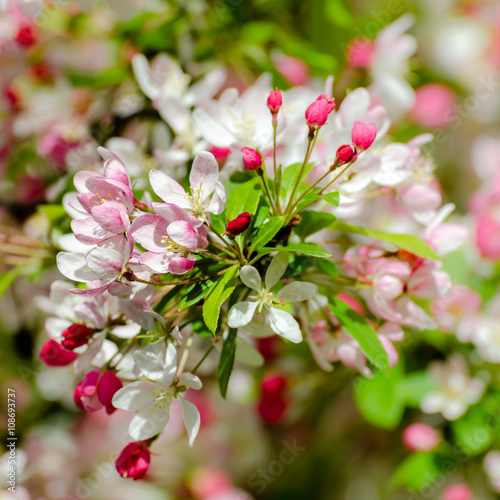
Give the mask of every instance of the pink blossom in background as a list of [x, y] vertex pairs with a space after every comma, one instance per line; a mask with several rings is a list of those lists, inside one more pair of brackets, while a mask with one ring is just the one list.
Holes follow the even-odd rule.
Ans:
[[411, 450], [416, 451], [431, 451], [436, 447], [440, 440], [439, 435], [435, 429], [424, 423], [414, 423], [407, 427], [402, 434], [403, 443]]
[[452, 485], [445, 488], [442, 496], [442, 500], [472, 500], [473, 498], [472, 492], [467, 484], [462, 483], [460, 484]]
[[428, 84], [418, 88], [415, 92], [416, 101], [411, 111], [411, 117], [415, 122], [423, 127], [431, 129], [445, 127], [451, 125], [455, 115], [453, 109], [455, 102], [455, 97], [453, 91], [444, 85], [440, 84]]

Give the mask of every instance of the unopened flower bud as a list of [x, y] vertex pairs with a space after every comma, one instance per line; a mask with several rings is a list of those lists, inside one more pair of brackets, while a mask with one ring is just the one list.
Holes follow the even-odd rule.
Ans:
[[356, 160], [357, 152], [355, 148], [351, 145], [346, 144], [339, 147], [336, 154], [335, 166], [343, 165]]
[[134, 442], [127, 445], [122, 451], [116, 462], [116, 468], [119, 474], [124, 478], [132, 478], [135, 480], [143, 478], [149, 468], [150, 462], [150, 453], [147, 442]]
[[351, 135], [353, 144], [358, 148], [362, 150], [366, 150], [371, 146], [375, 139], [377, 134], [376, 126], [372, 123], [366, 124], [360, 122], [356, 122], [352, 130], [352, 135]]
[[263, 162], [262, 155], [257, 151], [253, 149], [248, 147], [244, 147], [241, 151], [243, 160], [245, 167], [249, 170], [255, 170], [260, 168]]
[[226, 233], [232, 236], [236, 236], [240, 234], [246, 230], [250, 226], [251, 220], [251, 216], [248, 212], [244, 212], [237, 216], [236, 219], [229, 221], [226, 227]]
[[30, 47], [34, 44], [36, 40], [36, 36], [33, 27], [29, 24], [23, 24], [20, 28], [16, 35], [15, 39], [18, 44], [26, 48]]
[[94, 334], [95, 330], [86, 326], [82, 324], [74, 324], [64, 330], [62, 334], [63, 339], [61, 343], [66, 349], [74, 350], [74, 349], [83, 345], [87, 344], [90, 339], [90, 337]]
[[305, 113], [305, 117], [310, 129], [315, 129], [325, 124], [327, 120], [329, 113], [333, 111], [335, 107], [335, 100], [332, 98], [328, 99], [324, 93], [317, 98], [317, 100], [310, 104]]
[[45, 364], [49, 366], [56, 367], [66, 366], [70, 364], [77, 358], [77, 354], [70, 350], [64, 347], [53, 339], [49, 339], [43, 346], [41, 350], [39, 355], [41, 359]]
[[403, 442], [405, 446], [414, 451], [430, 451], [434, 449], [440, 441], [440, 437], [437, 431], [428, 425], [421, 423], [414, 423], [407, 427], [404, 431], [402, 435]]
[[281, 91], [278, 89], [271, 91], [269, 96], [267, 100], [267, 106], [272, 114], [275, 115], [279, 112], [279, 110], [282, 105], [282, 98]]

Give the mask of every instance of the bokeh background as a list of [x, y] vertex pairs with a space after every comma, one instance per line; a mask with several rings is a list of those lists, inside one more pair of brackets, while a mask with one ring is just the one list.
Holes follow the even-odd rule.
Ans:
[[[497, 498], [500, 481], [498, 457], [500, 408], [500, 328], [496, 298], [499, 272], [500, 202], [492, 190], [500, 167], [500, 4], [494, 0], [188, 0], [175, 2], [158, 0], [58, 0], [18, 2], [30, 24], [11, 14], [7, 0], [0, 24], [0, 415], [1, 429], [7, 429], [7, 388], [17, 390], [18, 492], [0, 492], [4, 499], [170, 499], [237, 500], [244, 499], [393, 500], [405, 499], [486, 500]], [[61, 235], [68, 233], [70, 220], [60, 203], [78, 169], [100, 168], [96, 147], [105, 144], [123, 154], [129, 169], [146, 172], [162, 161], [172, 134], [157, 131], [158, 113], [140, 90], [132, 72], [131, 59], [139, 51], [150, 59], [165, 52], [194, 80], [216, 67], [227, 70], [223, 86], [244, 89], [264, 73], [271, 73], [275, 85], [283, 90], [335, 75], [334, 93], [339, 103], [347, 91], [362, 85], [372, 89], [391, 113], [393, 141], [405, 142], [424, 131], [435, 135], [426, 152], [434, 157], [445, 200], [456, 205], [455, 217], [471, 229], [470, 241], [444, 263], [457, 284], [467, 286], [482, 303], [473, 313], [487, 315], [494, 331], [485, 345], [461, 340], [453, 335], [471, 300], [457, 301], [440, 331], [410, 332], [400, 347], [400, 363], [389, 379], [368, 380], [339, 364], [331, 374], [318, 369], [305, 343], [294, 347], [270, 340], [259, 346], [267, 362], [260, 367], [235, 366], [226, 401], [220, 397], [213, 373], [216, 356], [203, 367], [205, 390], [195, 398], [202, 415], [202, 428], [194, 448], [188, 449], [179, 412], [153, 449], [156, 454], [146, 481], [124, 481], [113, 468], [128, 423], [125, 414], [80, 413], [72, 402], [76, 378], [70, 368], [48, 369], [36, 356], [46, 336], [44, 329], [50, 284], [61, 277], [54, 265]], [[469, 371], [490, 384], [484, 399], [453, 424], [436, 415], [425, 415], [420, 408], [421, 397], [433, 387], [430, 365], [455, 353], [461, 353]], [[415, 453], [403, 445], [402, 432], [409, 424], [422, 421], [440, 430], [440, 449], [431, 453]], [[468, 483], [474, 496], [442, 497], [447, 486]], [[265, 407], [269, 384], [279, 380], [278, 409]], [[486, 209], [491, 223], [482, 240], [476, 237], [476, 224]], [[479, 209], [474, 197], [488, 199], [488, 208]], [[2, 447], [8, 435], [1, 433]]]

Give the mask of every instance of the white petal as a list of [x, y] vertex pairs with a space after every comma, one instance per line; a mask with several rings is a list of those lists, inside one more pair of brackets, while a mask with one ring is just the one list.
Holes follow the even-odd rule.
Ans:
[[201, 421], [199, 412], [195, 405], [181, 397], [180, 400], [181, 401], [183, 417], [186, 429], [188, 433], [189, 439], [189, 446], [192, 447], [199, 430]]
[[304, 282], [296, 281], [287, 285], [276, 294], [276, 296], [286, 302], [298, 302], [310, 299], [316, 295], [318, 291], [318, 287], [314, 284], [309, 282]]
[[298, 324], [291, 314], [285, 311], [275, 308], [271, 308], [269, 312], [270, 325], [274, 332], [294, 343], [298, 343], [302, 341], [302, 334]]
[[215, 120], [204, 110], [198, 108], [194, 110], [193, 115], [194, 120], [200, 133], [206, 141], [218, 147], [228, 147], [235, 143], [236, 141], [235, 137], [224, 128], [219, 122]]
[[161, 432], [169, 421], [170, 413], [170, 406], [166, 404], [165, 408], [155, 408], [152, 403], [135, 415], [129, 425], [128, 432], [133, 439], [138, 441], [148, 439]]
[[133, 356], [136, 368], [138, 369], [140, 374], [145, 376], [151, 380], [158, 381], [162, 379], [165, 368], [164, 361], [156, 356], [152, 353], [139, 350], [134, 353]]
[[266, 289], [269, 290], [278, 282], [285, 272], [288, 266], [288, 252], [279, 252], [272, 260], [266, 272], [265, 279]]
[[112, 402], [114, 407], [129, 411], [137, 411], [144, 407], [154, 400], [154, 392], [160, 386], [154, 382], [142, 381], [136, 381], [118, 390], [113, 397]]
[[72, 280], [82, 282], [87, 282], [99, 279], [99, 278], [88, 266], [84, 255], [77, 253], [61, 252], [57, 254], [57, 266], [59, 270], [63, 275]]
[[182, 373], [179, 377], [179, 381], [178, 385], [179, 385], [191, 388], [195, 390], [200, 390], [202, 387], [202, 383], [198, 376], [188, 372], [184, 372], [186, 373]]
[[252, 266], [247, 265], [241, 268], [240, 275], [240, 279], [247, 287], [259, 292], [261, 291], [262, 281], [261, 283], [261, 278], [256, 268]]
[[255, 301], [253, 302], [245, 301], [234, 305], [229, 312], [228, 319], [228, 323], [229, 327], [233, 328], [237, 328], [242, 327], [246, 325], [251, 321], [258, 306], [259, 302]]
[[189, 178], [191, 187], [192, 189], [201, 190], [201, 198], [203, 199], [214, 191], [215, 185], [219, 177], [219, 166], [213, 154], [206, 151], [202, 151], [195, 156]]

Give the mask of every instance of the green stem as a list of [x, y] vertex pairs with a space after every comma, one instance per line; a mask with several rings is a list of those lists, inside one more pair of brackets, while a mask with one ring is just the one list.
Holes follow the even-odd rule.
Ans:
[[218, 342], [220, 340], [219, 336], [211, 345], [197, 364], [191, 372], [193, 374], [197, 373], [196, 372], [206, 359], [215, 347], [215, 346]]
[[213, 277], [223, 274], [229, 269], [227, 268], [212, 274], [186, 280], [182, 280], [173, 282], [155, 282], [141, 279], [134, 275], [133, 281], [137, 281], [142, 283], [147, 284], [158, 286], [169, 286], [185, 284], [190, 284], [195, 282], [200, 281]]
[[289, 216], [289, 209], [293, 203], [293, 199], [298, 188], [299, 184], [301, 180], [313, 149], [317, 138], [319, 129], [315, 131], [314, 136], [308, 135], [308, 143], [306, 152], [305, 157], [298, 175], [297, 181], [293, 187], [290, 197], [285, 209], [285, 215]]
[[272, 197], [267, 184], [267, 178], [264, 166], [262, 166], [262, 177], [258, 172], [257, 175], [258, 179], [264, 190], [269, 201], [273, 214], [276, 214], [276, 208], [273, 201]]
[[319, 191], [318, 195], [320, 195], [340, 177], [345, 173], [345, 171], [355, 162], [349, 162], [345, 167], [340, 173], [323, 188]]

